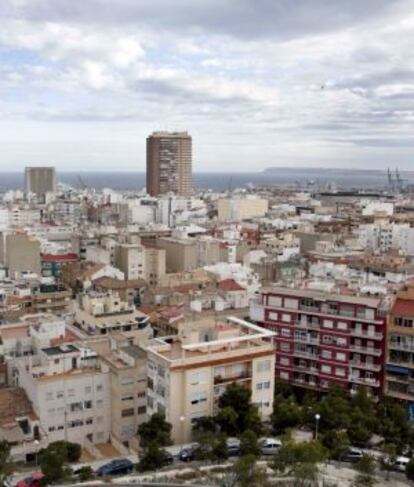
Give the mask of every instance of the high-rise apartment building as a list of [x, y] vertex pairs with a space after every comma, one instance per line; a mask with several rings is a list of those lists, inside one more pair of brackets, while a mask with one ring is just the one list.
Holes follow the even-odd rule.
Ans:
[[54, 167], [25, 167], [25, 190], [26, 194], [30, 193], [34, 193], [39, 199], [44, 199], [48, 192], [52, 193], [56, 192], [56, 173]]
[[278, 287], [264, 288], [258, 300], [251, 303], [251, 319], [277, 334], [274, 340], [276, 357], [275, 378], [304, 388], [324, 390], [334, 385], [342, 386], [353, 394], [359, 386], [365, 386], [376, 396], [381, 395], [383, 382], [386, 327], [386, 319], [381, 307], [381, 300], [376, 297], [371, 297], [334, 294], [308, 289], [297, 289]]
[[192, 190], [192, 137], [186, 132], [155, 132], [147, 138], [147, 191], [151, 196], [155, 196], [172, 192], [179, 195], [189, 195]]

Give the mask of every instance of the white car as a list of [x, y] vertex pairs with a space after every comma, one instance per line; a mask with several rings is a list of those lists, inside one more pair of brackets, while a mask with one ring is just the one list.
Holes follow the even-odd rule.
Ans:
[[398, 456], [400, 457], [397, 457], [394, 463], [394, 468], [399, 471], [404, 472], [406, 471], [407, 464], [410, 462], [410, 458], [402, 456]]
[[264, 455], [273, 455], [281, 448], [282, 444], [281, 440], [274, 438], [265, 438], [261, 440], [261, 454]]

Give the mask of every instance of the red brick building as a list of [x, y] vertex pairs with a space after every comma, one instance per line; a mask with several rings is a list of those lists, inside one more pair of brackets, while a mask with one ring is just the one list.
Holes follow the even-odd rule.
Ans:
[[381, 312], [381, 300], [375, 297], [355, 296], [328, 293], [307, 289], [295, 289], [279, 287], [264, 288], [262, 293], [251, 305], [251, 319], [265, 327], [276, 332], [274, 340], [276, 357], [275, 372], [276, 378], [304, 388], [323, 390], [335, 384], [344, 387], [352, 393], [360, 386], [367, 386], [374, 395], [381, 395], [383, 386], [386, 336], [386, 316]]

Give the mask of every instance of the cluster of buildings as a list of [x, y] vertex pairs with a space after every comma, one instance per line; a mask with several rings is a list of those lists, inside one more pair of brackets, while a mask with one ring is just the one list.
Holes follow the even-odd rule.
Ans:
[[264, 421], [272, 414], [275, 381], [285, 381], [294, 387], [323, 392], [337, 384], [353, 394], [363, 386], [375, 397], [390, 396], [414, 411], [414, 198], [410, 193], [319, 192], [295, 187], [263, 187], [220, 192], [209, 190], [195, 191], [192, 186], [192, 139], [187, 133], [156, 132], [147, 138], [147, 189], [121, 193], [110, 189], [72, 188], [58, 183], [54, 168], [26, 168], [25, 191], [7, 191], [0, 200], [0, 437], [10, 442], [14, 459], [29, 460], [49, 442], [64, 439], [79, 443], [87, 454], [95, 458], [134, 451], [139, 447], [138, 426], [156, 412], [163, 412], [172, 426], [172, 438], [177, 444], [190, 441], [194, 422], [217, 412], [219, 398], [229, 384], [236, 382], [250, 389], [252, 400]]

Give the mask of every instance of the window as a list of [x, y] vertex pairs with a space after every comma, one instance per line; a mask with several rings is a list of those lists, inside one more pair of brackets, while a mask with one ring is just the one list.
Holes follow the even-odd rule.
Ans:
[[347, 341], [346, 338], [342, 337], [337, 337], [336, 342], [337, 345], [340, 346], [345, 346], [347, 345]]
[[92, 400], [86, 400], [88, 401], [84, 401], [84, 408], [87, 409], [91, 409], [92, 407]]
[[329, 344], [332, 343], [333, 339], [331, 335], [324, 335], [322, 338], [323, 343]]
[[329, 359], [333, 358], [332, 357], [332, 351], [330, 350], [322, 350], [321, 354], [322, 358]]
[[263, 388], [263, 383], [259, 382], [261, 383], [257, 383], [256, 386], [256, 390], [262, 390]]
[[98, 384], [96, 387], [96, 390], [97, 392], [101, 392], [103, 390], [103, 386], [102, 384]]
[[280, 365], [284, 366], [288, 366], [290, 365], [290, 361], [289, 358], [285, 357], [281, 357], [280, 360]]
[[82, 411], [83, 409], [83, 407], [82, 402], [74, 402], [69, 405], [69, 408], [71, 412], [75, 412]]
[[[198, 371], [200, 372], [195, 372], [191, 374], [191, 376], [190, 381], [191, 385], [195, 385], [202, 384], [208, 382], [208, 372], [206, 371]], [[216, 375], [216, 368], [215, 370], [215, 375]], [[219, 374], [217, 374], [217, 375], [221, 375]]]
[[277, 321], [278, 319], [278, 313], [276, 312], [269, 312], [268, 317], [269, 320], [272, 321]]
[[128, 417], [134, 416], [135, 411], [134, 408], [129, 408], [121, 411], [121, 415], [123, 418]]
[[51, 432], [55, 431], [55, 426], [50, 426], [48, 429], [49, 432]]
[[267, 381], [263, 383], [263, 388], [266, 389], [270, 389], [270, 381]]
[[87, 418], [85, 422], [85, 424], [90, 425], [88, 424], [93, 424], [93, 418]]
[[321, 367], [321, 373], [327, 374], [331, 374], [332, 369], [330, 365], [323, 364]]
[[46, 400], [49, 401], [49, 400], [53, 400], [53, 393], [51, 392], [47, 392], [46, 395]]
[[281, 371], [279, 375], [281, 379], [285, 380], [289, 380], [289, 374], [290, 373]]
[[128, 394], [123, 396], [122, 395], [121, 401], [130, 401], [134, 399], [134, 398], [133, 394]]
[[89, 394], [92, 393], [92, 387], [90, 386], [86, 386], [85, 389], [85, 394]]
[[291, 315], [286, 313], [285, 313], [283, 314], [282, 315], [282, 321], [285, 322], [291, 322]]
[[336, 376], [343, 377], [345, 377], [346, 373], [346, 369], [341, 367], [337, 367], [335, 372]]
[[56, 393], [56, 397], [59, 398], [63, 398], [64, 396], [64, 391], [59, 391]]
[[202, 403], [207, 401], [207, 393], [205, 392], [196, 392], [191, 395], [191, 404], [194, 405]]
[[138, 415], [146, 414], [146, 406], [142, 406], [138, 407], [137, 411]]
[[336, 360], [341, 361], [345, 361], [346, 359], [346, 354], [342, 352], [337, 352], [336, 355]]
[[340, 330], [347, 330], [348, 328], [348, 324], [345, 322], [337, 322], [337, 329]]
[[325, 320], [323, 321], [323, 325], [325, 328], [329, 328], [332, 329], [333, 327], [333, 321], [331, 320]]
[[290, 352], [290, 344], [285, 342], [280, 342], [280, 350], [284, 352]]
[[282, 306], [282, 298], [279, 296], [269, 296], [268, 299], [268, 304], [269, 306], [280, 307]]
[[259, 361], [257, 365], [257, 371], [260, 372], [270, 371], [271, 367], [271, 360], [261, 360], [263, 361]]
[[290, 309], [298, 309], [298, 300], [296, 299], [285, 298], [284, 303], [284, 307]]
[[99, 400], [98, 399], [96, 403], [97, 407], [98, 408], [102, 408], [103, 406], [103, 401], [104, 400], [100, 399]]
[[54, 362], [54, 364], [59, 364], [60, 363], [60, 359], [55, 359]]
[[75, 395], [75, 389], [72, 388], [67, 390], [69, 398], [70, 397]]
[[146, 392], [138, 392], [137, 395], [138, 398], [141, 399], [146, 397]]

